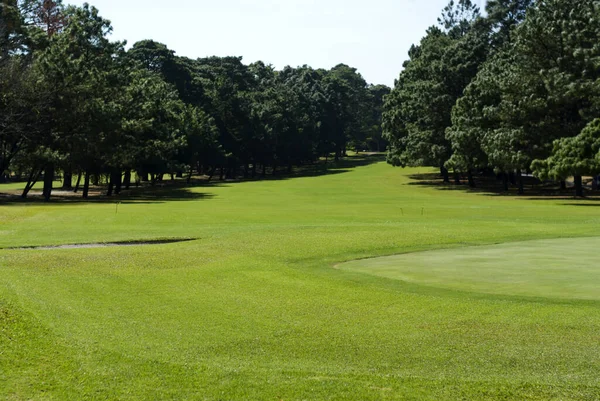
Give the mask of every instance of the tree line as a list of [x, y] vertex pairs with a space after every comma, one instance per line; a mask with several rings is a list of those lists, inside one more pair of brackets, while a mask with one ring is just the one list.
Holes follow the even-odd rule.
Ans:
[[388, 161], [395, 166], [427, 165], [439, 168], [446, 182], [450, 181], [452, 172], [458, 184], [465, 176], [469, 185], [476, 186], [475, 173], [494, 171], [502, 177], [507, 191], [511, 180], [523, 194], [523, 174], [533, 174], [540, 179], [560, 181], [564, 187], [566, 179], [573, 177], [576, 195], [583, 196], [583, 177], [600, 175], [600, 6], [600, 2], [593, 0], [488, 0], [484, 13], [470, 0], [456, 0], [449, 3], [438, 20], [439, 24], [429, 28], [420, 43], [410, 49], [408, 60], [384, 106], [383, 122], [384, 134], [391, 144]]
[[178, 56], [165, 45], [151, 40], [140, 41], [126, 50], [125, 42], [110, 41], [111, 25], [94, 6], [64, 6], [60, 0], [0, 0], [0, 178], [21, 177], [26, 180], [24, 198], [38, 180], [43, 180], [43, 196], [50, 200], [54, 179], [61, 174], [64, 190], [81, 191], [84, 198], [88, 197], [90, 185], [106, 181], [109, 196], [129, 187], [134, 179], [157, 182], [167, 175], [188, 176], [202, 174], [222, 179], [280, 173], [324, 157], [341, 158], [350, 149], [384, 151], [388, 143], [382, 136], [381, 122], [384, 97], [391, 89], [383, 85], [368, 85], [356, 69], [343, 64], [327, 70], [304, 66], [279, 70], [260, 61], [247, 65], [238, 57], [213, 57], [194, 59]]

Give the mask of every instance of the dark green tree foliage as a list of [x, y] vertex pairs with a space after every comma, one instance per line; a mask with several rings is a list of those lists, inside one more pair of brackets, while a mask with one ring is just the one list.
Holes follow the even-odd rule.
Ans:
[[[548, 157], [552, 151], [554, 141], [561, 138], [576, 136], [599, 113], [597, 101], [600, 55], [600, 49], [597, 45], [600, 38], [600, 16], [597, 3], [585, 0], [577, 1], [550, 0], [538, 2], [528, 13], [525, 21], [515, 30], [515, 46], [511, 49], [513, 74], [504, 74], [502, 100], [498, 108], [502, 121], [497, 131], [507, 143], [516, 144], [527, 162]], [[489, 145], [490, 152], [497, 151], [502, 141], [496, 140]], [[580, 177], [575, 177], [577, 182], [581, 181]], [[516, 167], [522, 169], [530, 166]]]
[[165, 45], [151, 40], [140, 41], [125, 53], [122, 43], [109, 41], [111, 26], [91, 5], [63, 7], [61, 0], [3, 0], [0, 5], [0, 168], [3, 178], [10, 170], [29, 179], [23, 196], [27, 196], [37, 179], [43, 177], [45, 198], [49, 200], [57, 172], [63, 175], [63, 189], [70, 189], [76, 176], [75, 193], [82, 187], [83, 196], [87, 197], [92, 183], [108, 182], [108, 196], [131, 184], [133, 170], [143, 180], [160, 181], [165, 174], [191, 175], [195, 172], [212, 176], [219, 170], [221, 178], [256, 175], [257, 170], [277, 172], [335, 154], [336, 159], [344, 156], [347, 148], [383, 147], [380, 130], [381, 106], [387, 88], [369, 86], [355, 68], [341, 64], [330, 70], [315, 70], [307, 66], [277, 70], [260, 62], [245, 66], [240, 57], [212, 57], [194, 60], [178, 56]]
[[442, 10], [442, 16], [438, 19], [438, 23], [453, 37], [459, 38], [463, 36], [471, 30], [471, 24], [480, 14], [480, 9], [472, 0], [450, 0], [449, 4]]
[[[50, 37], [62, 29], [63, 24], [61, 3], [48, 0], [43, 2], [37, 1], [5, 1], [0, 4], [0, 82], [0, 178], [20, 152], [28, 152], [31, 160], [39, 160], [42, 156], [56, 154], [44, 147], [48, 144], [48, 123], [50, 100], [48, 87], [40, 76], [33, 59], [33, 51], [47, 45]], [[50, 176], [48, 177], [44, 192], [49, 197]], [[40, 175], [33, 173], [32, 179]]]
[[303, 132], [300, 132], [301, 119], [300, 103], [298, 95], [285, 80], [292, 73], [288, 67], [284, 74], [279, 74], [271, 66], [267, 66], [260, 62], [251, 64], [250, 69], [257, 82], [257, 86], [252, 94], [251, 111], [253, 131], [256, 135], [251, 143], [256, 145], [252, 152], [255, 157], [253, 158], [263, 165], [272, 165], [275, 174], [278, 166], [286, 166], [290, 168], [294, 163], [296, 158], [302, 158], [303, 150]]
[[[531, 161], [527, 151], [530, 142], [523, 135], [522, 124], [527, 124], [526, 118], [520, 121], [504, 118], [500, 106], [503, 96], [511, 96], [518, 87], [531, 85], [536, 88], [537, 82], [519, 82], [523, 78], [515, 67], [515, 56], [510, 50], [512, 32], [524, 18], [531, 1], [527, 0], [492, 0], [487, 3], [486, 10], [488, 15], [485, 20], [477, 20], [478, 28], [473, 31], [480, 40], [487, 37], [482, 29], [489, 29], [488, 60], [477, 66], [477, 75], [467, 87], [452, 111], [452, 126], [448, 128], [446, 136], [452, 145], [452, 156], [445, 165], [469, 173], [469, 184], [474, 185], [471, 171], [479, 169], [483, 169], [491, 165], [501, 172], [527, 169]], [[476, 60], [480, 62], [486, 58], [481, 57]]]
[[401, 166], [422, 165], [436, 166], [441, 168], [449, 156], [449, 145], [443, 135], [450, 122], [448, 110], [452, 107], [452, 99], [448, 96], [449, 90], [445, 79], [447, 71], [442, 61], [444, 52], [450, 45], [452, 40], [438, 28], [432, 26], [418, 46], [414, 46], [409, 53], [410, 60], [405, 63], [404, 70], [397, 81], [394, 89], [389, 97], [384, 118], [387, 137], [391, 144], [390, 161], [395, 165]]
[[[449, 3], [439, 21], [445, 31], [430, 28], [419, 46], [414, 46], [393, 91], [387, 98], [383, 117], [384, 131], [391, 144], [389, 162], [395, 165], [433, 165], [468, 173], [470, 185], [474, 185], [472, 172], [492, 168], [504, 175], [507, 190], [509, 175], [521, 176], [524, 171], [531, 171], [533, 160], [539, 160], [532, 166], [539, 176], [565, 179], [565, 173], [575, 174], [576, 187], [581, 187], [581, 174], [591, 174], [590, 170], [549, 168], [559, 158], [564, 159], [561, 146], [570, 156], [576, 140], [566, 140], [580, 134], [585, 126], [599, 116], [600, 40], [600, 4], [591, 0], [492, 0], [487, 3], [485, 17], [478, 17], [476, 8], [469, 0]], [[520, 180], [520, 193], [524, 186]]]
[[512, 35], [514, 28], [520, 24], [524, 19], [527, 11], [533, 4], [535, 0], [488, 0], [485, 8], [487, 15], [486, 21], [489, 25], [491, 36], [491, 44], [494, 49], [497, 50], [512, 42]]
[[446, 181], [448, 178], [446, 163], [452, 154], [452, 145], [446, 137], [446, 131], [451, 125], [451, 110], [467, 85], [476, 74], [478, 67], [487, 55], [487, 33], [477, 21], [478, 8], [469, 1], [462, 1], [456, 4], [452, 1], [445, 10], [440, 22], [446, 31], [435, 27], [429, 28], [419, 46], [414, 46], [409, 53], [410, 60], [406, 62], [394, 89], [387, 99], [383, 118], [386, 137], [390, 142], [389, 162], [397, 166], [424, 165], [439, 167]]
[[530, 84], [533, 88], [538, 82], [521, 82], [521, 77], [516, 70], [514, 59], [507, 52], [499, 52], [483, 65], [473, 82], [467, 87], [462, 98], [458, 100], [452, 112], [452, 126], [447, 131], [447, 138], [452, 142], [453, 154], [447, 164], [460, 170], [469, 172], [491, 166], [502, 172], [520, 171], [527, 168], [531, 162], [530, 152], [536, 149], [535, 141], [525, 135], [524, 125], [529, 124], [528, 118], [521, 116], [512, 115], [510, 106], [504, 100], [518, 95], [521, 84]]
[[364, 141], [357, 143], [357, 149], [367, 149], [371, 151], [381, 152], [387, 149], [388, 144], [383, 135], [382, 120], [384, 100], [390, 94], [391, 90], [387, 85], [372, 85], [368, 87], [367, 107], [370, 113], [365, 113], [366, 121], [365, 120], [366, 127]]
[[51, 120], [44, 137], [46, 146], [57, 150], [63, 160], [47, 160], [47, 174], [51, 174], [57, 163], [66, 170], [79, 169], [85, 173], [84, 198], [87, 194], [90, 174], [100, 174], [104, 165], [105, 151], [112, 148], [111, 140], [112, 134], [119, 125], [118, 104], [122, 75], [114, 58], [123, 53], [122, 44], [108, 41], [107, 35], [112, 29], [108, 21], [99, 16], [97, 9], [84, 4], [81, 8], [69, 7], [65, 12], [69, 22], [62, 33], [52, 36], [48, 47], [39, 55], [38, 68], [51, 93], [50, 108]]
[[303, 161], [313, 161], [322, 153], [319, 145], [322, 132], [321, 128], [325, 103], [324, 87], [321, 73], [307, 66], [297, 68], [285, 67], [278, 75], [278, 79], [284, 87], [289, 88], [293, 97], [295, 105], [294, 110], [294, 119], [296, 120], [298, 136], [297, 141], [297, 148], [298, 152], [293, 152], [293, 156], [296, 158], [296, 164], [300, 164]]
[[553, 144], [553, 150], [551, 156], [544, 160], [534, 160], [533, 166], [537, 176], [542, 179], [552, 179], [563, 180], [574, 175], [575, 179], [576, 195], [583, 196], [583, 189], [581, 177], [585, 175], [590, 175], [595, 177], [600, 174], [600, 119], [595, 119], [585, 127], [581, 133], [574, 137], [567, 137], [555, 140]]
[[45, 102], [45, 94], [41, 88], [36, 86], [36, 76], [26, 61], [21, 58], [10, 59], [0, 67], [0, 117], [0, 182], [11, 163], [16, 156], [34, 143], [41, 130], [46, 107]]
[[23, 45], [25, 40], [23, 29], [23, 18], [22, 16], [16, 0], [2, 0], [0, 3], [0, 66], [7, 62], [10, 54], [15, 51], [20, 49]]
[[193, 66], [193, 61], [183, 58], [177, 57], [174, 51], [169, 49], [166, 45], [150, 40], [144, 40], [134, 44], [128, 52], [128, 57], [138, 63], [141, 67], [158, 74], [167, 82], [176, 87], [180, 97], [184, 102], [197, 104], [204, 101], [201, 87], [198, 83], [194, 83], [194, 77], [192, 72]]
[[365, 118], [368, 114], [368, 98], [367, 83], [355, 69], [341, 63], [326, 73], [324, 78], [325, 92], [328, 103], [326, 120], [329, 125], [328, 131], [329, 141], [334, 147], [336, 159], [342, 156], [350, 142], [355, 138], [360, 138], [361, 134], [365, 132]]

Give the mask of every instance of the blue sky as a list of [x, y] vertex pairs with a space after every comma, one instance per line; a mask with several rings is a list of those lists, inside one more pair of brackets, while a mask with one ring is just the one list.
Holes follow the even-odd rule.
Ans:
[[[243, 56], [245, 63], [261, 60], [278, 68], [307, 64], [316, 68], [329, 68], [342, 62], [357, 68], [369, 83], [392, 85], [399, 73], [411, 44], [419, 41], [428, 26], [433, 25], [448, 0], [253, 0], [91, 0], [87, 1], [98, 8], [102, 16], [112, 21], [115, 40], [127, 40], [130, 45], [141, 39], [152, 39], [164, 43], [180, 55], [192, 58], [211, 56]], [[84, 1], [68, 1], [80, 5]]]

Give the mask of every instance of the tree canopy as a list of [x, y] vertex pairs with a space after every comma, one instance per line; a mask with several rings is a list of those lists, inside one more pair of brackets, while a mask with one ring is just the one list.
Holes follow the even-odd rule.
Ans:
[[[591, 0], [492, 0], [487, 3], [485, 16], [478, 14], [477, 9], [469, 0], [450, 1], [439, 20], [441, 27], [430, 27], [419, 45], [412, 48], [407, 62], [385, 104], [383, 116], [384, 135], [390, 140], [389, 162], [395, 165], [427, 165], [439, 167], [448, 181], [447, 168], [468, 176], [470, 185], [474, 186], [473, 172], [494, 170], [505, 176], [534, 172], [541, 177], [563, 180], [573, 175], [577, 194], [581, 194], [581, 174], [600, 175], [600, 170], [562, 169], [560, 175], [554, 166], [557, 158], [564, 159], [560, 149], [574, 146], [570, 138], [577, 137], [588, 124], [600, 115], [598, 108], [600, 13], [598, 2]], [[519, 190], [524, 191], [521, 180]]]
[[59, 0], [3, 0], [0, 5], [0, 172], [2, 177], [19, 176], [27, 179], [24, 197], [41, 176], [44, 180], [44, 196], [49, 200], [57, 173], [63, 176], [63, 189], [81, 191], [87, 198], [90, 185], [104, 180], [108, 186], [107, 194], [111, 195], [131, 186], [133, 173], [141, 181], [159, 182], [166, 175], [218, 174], [222, 179], [279, 172], [332, 155], [337, 159], [343, 157], [348, 149], [383, 151], [388, 144], [382, 136], [381, 117], [384, 98], [390, 88], [369, 85], [355, 68], [340, 64], [328, 70], [289, 66], [280, 71], [260, 61], [247, 65], [240, 57], [213, 57], [193, 59], [178, 56], [164, 44], [149, 39], [135, 43], [125, 51], [125, 43], [110, 41], [112, 26], [93, 5], [66, 6]]

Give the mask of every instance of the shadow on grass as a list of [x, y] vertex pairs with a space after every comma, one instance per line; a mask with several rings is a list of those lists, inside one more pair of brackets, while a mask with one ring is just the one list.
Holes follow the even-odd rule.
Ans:
[[218, 180], [214, 180], [203, 185], [221, 185], [225, 184], [245, 182], [281, 180], [288, 180], [298, 178], [326, 176], [347, 173], [358, 167], [362, 167], [381, 162], [386, 160], [385, 154], [362, 154], [355, 156], [351, 156], [335, 161], [330, 160], [328, 163], [321, 161], [312, 164], [301, 166], [295, 166], [291, 172], [281, 169], [274, 175], [270, 169], [266, 175], [258, 175], [253, 178], [250, 177], [246, 178], [230, 179], [222, 181]]
[[0, 250], [44, 250], [67, 249], [85, 249], [96, 248], [119, 247], [144, 246], [155, 245], [165, 245], [179, 243], [189, 242], [198, 240], [198, 238], [173, 238], [169, 239], [138, 240], [124, 241], [106, 242], [88, 243], [72, 244], [54, 245], [32, 246], [0, 248]]
[[290, 172], [282, 170], [276, 174], [270, 174], [253, 178], [241, 178], [209, 181], [205, 178], [195, 176], [189, 183], [184, 179], [179, 179], [172, 181], [167, 180], [151, 185], [145, 182], [138, 187], [133, 186], [128, 190], [123, 190], [120, 195], [116, 195], [109, 197], [105, 195], [106, 187], [91, 187], [88, 199], [83, 199], [80, 194], [55, 189], [50, 201], [45, 203], [39, 190], [31, 192], [28, 198], [22, 199], [19, 192], [13, 190], [8, 193], [2, 193], [2, 187], [0, 183], [0, 206], [37, 204], [54, 205], [69, 205], [81, 203], [134, 204], [158, 204], [176, 201], [191, 201], [208, 200], [214, 198], [213, 194], [195, 191], [194, 188], [204, 188], [228, 186], [246, 182], [270, 181], [275, 180], [279, 181], [307, 177], [315, 177], [341, 174], [349, 172], [356, 168], [380, 162], [385, 160], [385, 155], [374, 154], [347, 157], [336, 162], [325, 163], [321, 162], [304, 166], [296, 167]]
[[533, 177], [524, 177], [524, 194], [520, 195], [517, 186], [511, 183], [508, 191], [506, 191], [502, 180], [493, 175], [478, 175], [474, 177], [476, 186], [470, 188], [467, 183], [466, 177], [461, 177], [461, 184], [454, 183], [452, 177], [450, 183], [444, 183], [440, 174], [432, 173], [427, 173], [423, 174], [415, 174], [408, 177], [412, 180], [405, 185], [433, 188], [442, 191], [457, 191], [482, 195], [487, 196], [510, 197], [518, 197], [522, 199], [529, 200], [572, 201], [589, 202], [591, 203], [564, 203], [565, 205], [578, 206], [595, 206], [594, 202], [600, 202], [600, 192], [589, 189], [585, 190], [586, 198], [574, 197], [574, 188], [561, 189], [557, 183], [549, 183], [541, 182], [537, 179]]
[[178, 182], [170, 185], [158, 186], [143, 186], [124, 191], [119, 195], [109, 197], [100, 193], [100, 188], [92, 188], [91, 193], [88, 199], [83, 199], [80, 194], [70, 193], [66, 196], [64, 191], [57, 191], [57, 193], [52, 195], [50, 202], [45, 202], [41, 195], [37, 193], [33, 194], [25, 199], [16, 194], [0, 194], [0, 206], [8, 206], [13, 205], [17, 206], [34, 204], [57, 205], [69, 205], [85, 203], [113, 204], [117, 203], [128, 204], [159, 204], [172, 201], [195, 201], [214, 198], [212, 194], [191, 191], [192, 187], [183, 185]]

